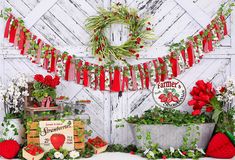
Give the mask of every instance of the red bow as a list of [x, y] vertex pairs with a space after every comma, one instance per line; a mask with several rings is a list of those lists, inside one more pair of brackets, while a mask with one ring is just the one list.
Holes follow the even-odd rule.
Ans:
[[190, 93], [193, 98], [188, 102], [188, 105], [193, 107], [193, 110], [192, 115], [198, 115], [200, 114], [203, 107], [206, 107], [206, 112], [210, 112], [214, 109], [210, 102], [210, 101], [214, 96], [215, 98], [216, 93], [215, 89], [213, 87], [211, 82], [207, 82], [206, 84], [203, 80], [198, 80]]

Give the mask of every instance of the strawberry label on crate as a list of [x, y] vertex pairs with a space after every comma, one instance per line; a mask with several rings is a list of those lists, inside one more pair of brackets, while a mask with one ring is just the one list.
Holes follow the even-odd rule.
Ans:
[[184, 102], [186, 95], [186, 89], [183, 83], [177, 79], [170, 79], [172, 80], [167, 80], [157, 83], [154, 87], [152, 92], [153, 96], [153, 98], [157, 104], [158, 105], [165, 108], [175, 108], [179, 106]]
[[72, 150], [74, 150], [74, 132], [73, 121], [71, 120], [66, 120], [64, 121], [40, 121], [39, 124], [41, 131], [39, 135], [40, 141], [40, 145], [45, 151], [49, 151], [50, 149], [54, 149], [58, 150], [61, 148], [71, 151]]

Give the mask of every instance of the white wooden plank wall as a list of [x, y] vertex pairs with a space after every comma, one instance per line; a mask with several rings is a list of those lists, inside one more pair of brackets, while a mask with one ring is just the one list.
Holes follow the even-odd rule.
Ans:
[[[134, 64], [140, 63], [167, 53], [167, 45], [181, 40], [190, 35], [195, 34], [209, 21], [214, 17], [220, 5], [227, 0], [189, 0], [185, 1], [179, 0], [53, 0], [47, 8], [49, 10], [40, 10], [39, 6], [47, 1], [43, 0], [0, 0], [0, 7], [11, 7], [13, 10], [13, 14], [26, 20], [26, 25], [28, 25], [35, 34], [46, 42], [53, 45], [62, 50], [65, 50], [92, 62], [98, 62], [91, 55], [88, 48], [89, 34], [84, 28], [84, 24], [87, 17], [97, 14], [98, 7], [110, 8], [111, 4], [119, 2], [138, 9], [141, 16], [150, 16], [153, 29], [158, 39], [153, 41], [150, 47], [141, 52], [141, 58], [137, 61], [132, 59], [128, 61]], [[121, 93], [113, 93], [97, 91], [77, 85], [72, 82], [63, 82], [57, 91], [61, 94], [69, 96], [71, 100], [84, 99], [91, 99], [92, 103], [87, 107], [86, 112], [91, 116], [91, 125], [87, 127], [92, 129], [95, 135], [103, 136], [107, 140], [112, 143], [119, 143], [126, 144], [131, 143], [133, 139], [128, 128], [118, 129], [115, 128], [115, 119], [126, 117], [130, 115], [141, 114], [145, 110], [151, 108], [154, 104], [150, 90], [136, 91], [132, 91]], [[235, 16], [233, 12], [233, 16], [227, 19], [228, 23], [229, 35], [222, 42], [218, 49], [212, 54], [205, 56], [201, 63], [196, 65], [191, 69], [180, 75], [179, 79], [183, 81], [189, 91], [197, 79], [210, 79], [221, 67], [225, 66], [225, 72], [218, 75], [213, 82], [217, 85], [223, 82], [227, 77], [235, 73], [231, 66], [235, 64], [234, 60], [235, 52], [235, 26], [234, 22]], [[14, 75], [18, 73], [24, 73], [31, 76], [37, 73], [41, 73], [46, 74], [46, 72], [36, 66], [31, 64], [27, 59], [20, 57], [15, 49], [1, 38], [0, 39], [1, 48], [0, 53], [0, 70], [1, 80], [4, 84]], [[108, 30], [106, 34], [112, 44], [118, 45], [124, 42], [128, 35], [128, 30], [122, 25], [112, 25]], [[0, 36], [3, 37], [3, 32], [4, 22], [0, 19]], [[179, 109], [184, 110], [189, 110], [185, 102]], [[37, 15], [36, 11], [41, 11]], [[37, 16], [41, 14], [41, 17]]]

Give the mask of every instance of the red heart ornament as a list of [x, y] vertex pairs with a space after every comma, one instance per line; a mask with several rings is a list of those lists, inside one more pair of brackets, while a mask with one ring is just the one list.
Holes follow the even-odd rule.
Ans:
[[231, 141], [229, 139], [225, 134], [221, 133], [217, 133], [217, 134], [213, 136], [213, 137], [209, 143], [208, 148], [207, 146], [206, 156], [217, 158], [224, 158], [228, 159], [229, 158], [233, 158], [235, 155], [235, 148]]
[[50, 140], [53, 146], [56, 150], [59, 150], [63, 145], [65, 141], [65, 136], [62, 134], [53, 134], [50, 138]]
[[16, 157], [20, 149], [20, 145], [14, 140], [6, 140], [0, 143], [0, 156], [1, 156], [7, 159], [12, 159]]

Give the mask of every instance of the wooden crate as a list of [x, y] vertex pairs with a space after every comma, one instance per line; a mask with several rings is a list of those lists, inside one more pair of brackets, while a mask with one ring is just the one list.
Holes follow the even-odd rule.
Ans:
[[[84, 122], [80, 121], [75, 121], [73, 122], [74, 128], [74, 146], [76, 150], [84, 150], [85, 146], [85, 126]], [[27, 143], [30, 144], [35, 144], [39, 145], [40, 141], [39, 136], [39, 129], [38, 131], [39, 126], [39, 122], [28, 122], [27, 125], [28, 129], [29, 127], [29, 132], [27, 134]]]

